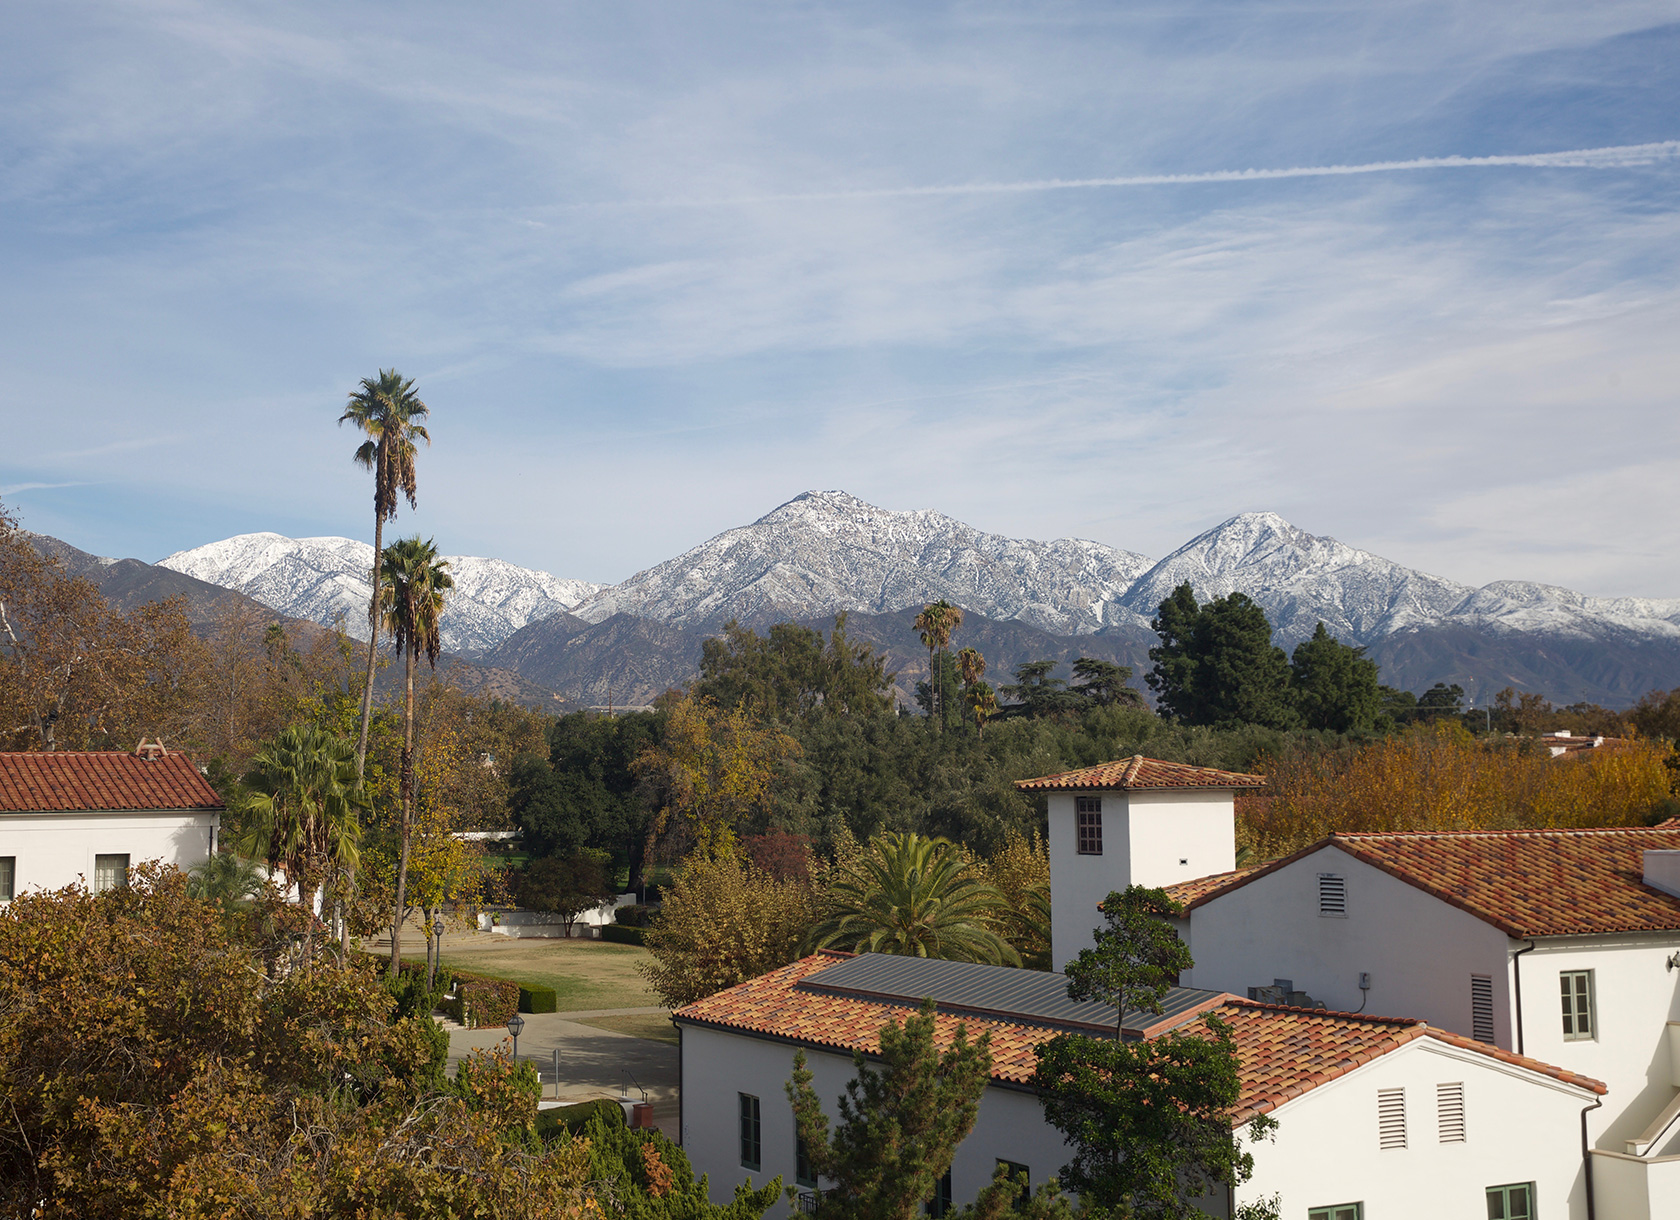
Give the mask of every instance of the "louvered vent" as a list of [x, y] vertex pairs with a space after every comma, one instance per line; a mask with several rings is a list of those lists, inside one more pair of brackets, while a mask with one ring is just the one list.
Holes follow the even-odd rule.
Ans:
[[1466, 1141], [1464, 1087], [1462, 1082], [1437, 1084], [1438, 1128], [1438, 1137], [1440, 1143], [1460, 1143]]
[[1472, 1038], [1489, 1044], [1495, 1042], [1492, 978], [1488, 976], [1473, 975], [1471, 979]]
[[1339, 917], [1346, 917], [1346, 896], [1345, 881], [1342, 876], [1334, 874], [1318, 874], [1320, 916]]
[[1379, 1147], [1384, 1150], [1395, 1149], [1406, 1149], [1407, 1143], [1405, 1094], [1403, 1088], [1378, 1090]]

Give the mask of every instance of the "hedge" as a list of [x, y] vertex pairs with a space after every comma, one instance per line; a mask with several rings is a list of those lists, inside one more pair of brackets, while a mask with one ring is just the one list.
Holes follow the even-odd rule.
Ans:
[[558, 999], [556, 991], [550, 987], [534, 984], [519, 985], [518, 1002], [518, 1011], [525, 1013], [553, 1013], [557, 1011]]
[[601, 1113], [609, 1125], [627, 1126], [623, 1109], [619, 1102], [608, 1099], [598, 1099], [592, 1101], [538, 1111], [536, 1123], [537, 1134], [546, 1141], [556, 1138], [562, 1128], [575, 1135], [583, 1131], [596, 1113]]
[[620, 943], [645, 945], [646, 929], [618, 924], [608, 924], [600, 927], [600, 936], [603, 940]]
[[520, 1008], [520, 986], [517, 982], [459, 973], [455, 978], [457, 995], [444, 1003], [449, 1015], [463, 1025], [471, 1027], [504, 1025]]

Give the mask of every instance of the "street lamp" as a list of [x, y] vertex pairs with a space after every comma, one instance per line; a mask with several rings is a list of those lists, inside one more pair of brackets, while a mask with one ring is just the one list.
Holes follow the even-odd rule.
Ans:
[[427, 987], [430, 991], [435, 985], [436, 970], [441, 953], [441, 939], [444, 932], [444, 919], [439, 913], [434, 918], [432, 929], [433, 933], [433, 943], [428, 946], [428, 969]]
[[519, 1036], [526, 1024], [524, 1018], [516, 1012], [509, 1020], [506, 1026], [513, 1038], [513, 1056], [516, 1063], [518, 1055], [517, 1045]]

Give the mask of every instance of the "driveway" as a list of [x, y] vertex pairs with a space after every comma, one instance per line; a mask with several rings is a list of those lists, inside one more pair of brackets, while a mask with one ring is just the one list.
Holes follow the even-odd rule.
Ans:
[[[599, 1010], [546, 1014], [523, 1014], [526, 1023], [518, 1042], [519, 1058], [538, 1068], [543, 1082], [543, 1105], [570, 1104], [601, 1098], [641, 1100], [643, 1093], [652, 1104], [655, 1123], [666, 1136], [678, 1141], [679, 1053], [676, 1045], [578, 1023], [583, 1019], [622, 1015], [660, 1015], [667, 1011], [657, 1007]], [[450, 1023], [450, 1067], [476, 1050], [499, 1047], [510, 1051], [512, 1040], [505, 1027], [465, 1029]], [[559, 1082], [554, 1077], [554, 1051], [559, 1050]]]

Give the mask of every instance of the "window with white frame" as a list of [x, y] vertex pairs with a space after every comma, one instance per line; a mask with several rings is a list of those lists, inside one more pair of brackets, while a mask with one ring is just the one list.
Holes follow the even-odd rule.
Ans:
[[1493, 990], [1492, 977], [1484, 975], [1471, 975], [1471, 1018], [1472, 1036], [1475, 1040], [1490, 1044], [1495, 1042]]
[[1379, 1148], [1383, 1150], [1402, 1150], [1408, 1147], [1405, 1093], [1403, 1087], [1378, 1090], [1378, 1122]]
[[15, 856], [0, 857], [0, 901], [11, 901], [15, 894], [16, 864]]
[[1103, 855], [1102, 830], [1102, 802], [1100, 797], [1090, 796], [1076, 796], [1077, 854]]
[[1345, 880], [1340, 874], [1320, 873], [1318, 879], [1319, 912], [1322, 917], [1345, 918], [1347, 913]]
[[1560, 974], [1563, 1032], [1564, 1040], [1591, 1040], [1595, 1038], [1593, 971], [1566, 971]]
[[1464, 1089], [1463, 1081], [1437, 1084], [1437, 1103], [1438, 1139], [1440, 1143], [1466, 1143], [1466, 1131]]
[[130, 858], [128, 854], [97, 854], [95, 858], [94, 881], [94, 892], [98, 893], [126, 886]]

